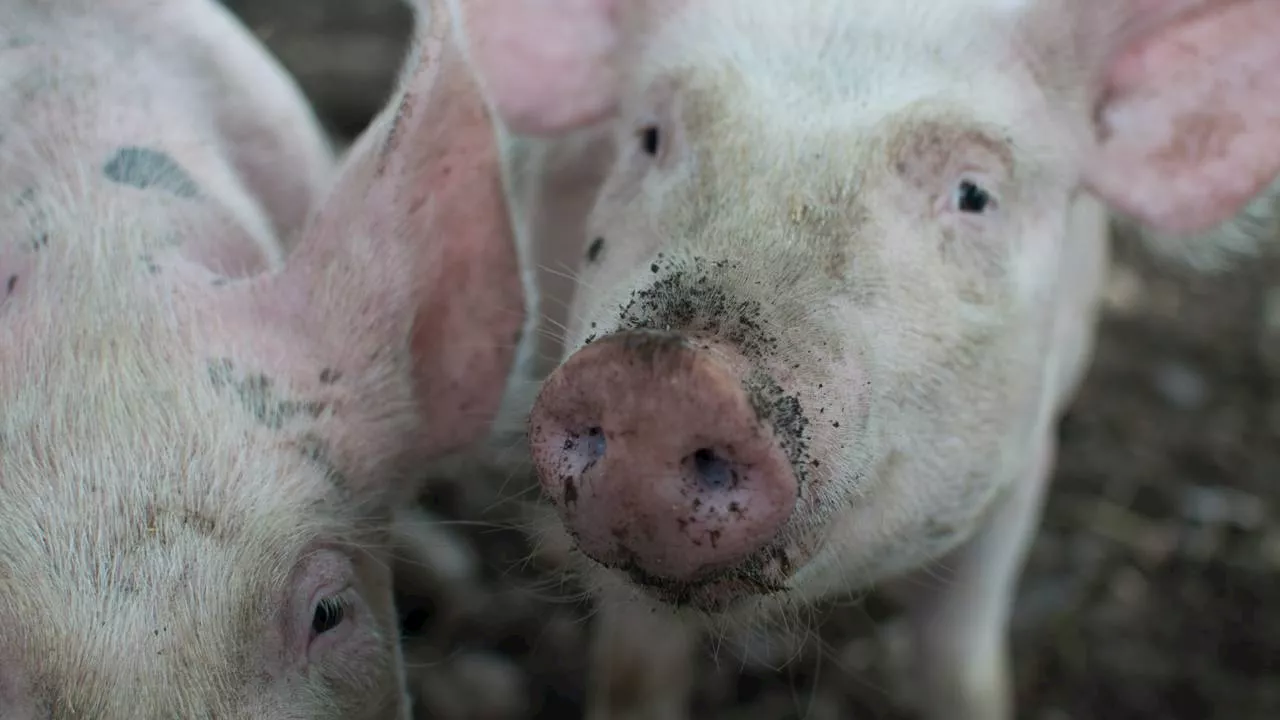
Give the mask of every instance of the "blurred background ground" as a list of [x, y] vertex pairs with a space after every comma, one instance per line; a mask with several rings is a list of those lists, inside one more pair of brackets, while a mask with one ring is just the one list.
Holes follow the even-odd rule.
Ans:
[[[1061, 430], [1061, 456], [1051, 499], [1021, 587], [1014, 631], [1019, 717], [1037, 720], [1121, 720], [1131, 718], [1270, 720], [1280, 717], [1280, 265], [1273, 260], [1217, 277], [1199, 277], [1155, 263], [1122, 237], [1099, 348], [1089, 381]], [[579, 718], [587, 609], [568, 600], [574, 594], [520, 563], [529, 553], [519, 533], [459, 523], [483, 569], [479, 588], [418, 598], [405, 624], [430, 659], [419, 666], [423, 695], [432, 717]], [[336, 138], [349, 139], [362, 129], [389, 94], [411, 26], [400, 0], [226, 0], [297, 76]], [[896, 718], [883, 669], [886, 649], [875, 630], [883, 618], [874, 604], [838, 608], [821, 615], [820, 633], [784, 671], [747, 668], [731, 659], [705, 664], [698, 717], [749, 720], [800, 718]], [[497, 500], [474, 487], [441, 487], [429, 500], [441, 515], [475, 521]], [[469, 701], [484, 697], [487, 710]]]

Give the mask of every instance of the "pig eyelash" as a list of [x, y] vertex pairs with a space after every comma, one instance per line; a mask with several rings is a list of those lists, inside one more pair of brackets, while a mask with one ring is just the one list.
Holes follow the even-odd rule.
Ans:
[[349, 609], [347, 601], [342, 597], [335, 595], [322, 598], [316, 605], [314, 610], [311, 628], [314, 638], [332, 631], [339, 627], [345, 620]]

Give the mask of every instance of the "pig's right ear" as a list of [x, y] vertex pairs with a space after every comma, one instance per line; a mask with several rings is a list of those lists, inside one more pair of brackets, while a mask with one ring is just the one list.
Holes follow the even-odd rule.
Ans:
[[317, 344], [318, 361], [342, 373], [371, 418], [400, 417], [412, 398], [420, 427], [414, 443], [427, 454], [445, 453], [482, 437], [497, 412], [525, 320], [523, 282], [502, 181], [500, 151], [489, 108], [458, 43], [444, 0], [434, 0], [418, 12], [419, 32], [413, 61], [407, 66], [395, 99], [348, 152], [335, 184], [279, 273], [260, 279], [253, 297], [259, 314]]
[[519, 134], [547, 136], [564, 132], [608, 118], [616, 109], [617, 85], [615, 57], [620, 35], [621, 0], [451, 0], [467, 39], [469, 55], [500, 118], [508, 128]]

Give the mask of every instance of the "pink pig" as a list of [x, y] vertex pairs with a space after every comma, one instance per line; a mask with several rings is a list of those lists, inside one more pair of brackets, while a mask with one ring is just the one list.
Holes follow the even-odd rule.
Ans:
[[417, 490], [411, 480], [419, 462], [482, 435], [496, 410], [525, 312], [490, 113], [452, 36], [448, 13], [433, 12], [395, 98], [337, 169], [297, 86], [224, 8], [208, 0], [43, 0], [0, 7], [0, 715], [4, 720], [166, 718], [408, 718], [409, 713], [390, 578], [393, 511]]
[[[625, 607], [632, 596], [698, 619], [748, 620], [896, 580], [905, 593], [919, 663], [910, 683], [930, 720], [1003, 720], [1012, 716], [1005, 634], [1013, 587], [1034, 529], [1055, 450], [1055, 425], [1088, 366], [1107, 247], [1105, 207], [1172, 237], [1190, 236], [1228, 221], [1280, 174], [1280, 2], [1265, 0], [549, 0], [537, 3], [464, 0], [470, 48], [496, 108], [509, 130], [513, 204], [544, 270], [539, 303], [565, 341], [542, 346], [552, 363], [529, 419], [530, 447], [539, 478], [593, 583], [607, 589], [596, 668], [618, 668], [592, 684], [592, 717], [677, 717], [684, 712], [689, 672], [679, 625]], [[576, 283], [545, 282], [572, 271]]]

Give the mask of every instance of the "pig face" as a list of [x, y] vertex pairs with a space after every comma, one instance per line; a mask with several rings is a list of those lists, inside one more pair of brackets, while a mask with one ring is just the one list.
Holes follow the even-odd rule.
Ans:
[[[156, 12], [155, 38], [167, 38], [177, 20], [227, 30], [225, 51], [264, 78], [280, 71], [217, 6], [144, 6], [107, 3], [98, 22], [85, 23], [71, 10], [22, 19], [36, 38], [73, 36], [86, 55], [75, 59], [51, 45], [53, 80], [26, 103], [0, 108], [9, 118], [0, 190], [25, 196], [23, 211], [1, 216], [0, 271], [13, 278], [0, 298], [0, 717], [91, 717], [378, 718], [408, 717], [392, 589], [393, 509], [418, 491], [412, 475], [420, 462], [483, 433], [497, 404], [523, 319], [521, 290], [487, 106], [451, 36], [448, 13], [432, 12], [395, 100], [356, 145], [313, 212], [281, 209], [296, 199], [256, 155], [248, 171], [208, 150], [229, 141], [204, 123], [214, 113], [173, 93], [172, 63], [159, 47], [119, 55], [140, 65], [131, 74], [93, 54], [119, 51], [119, 26], [145, 39]], [[280, 194], [256, 197], [282, 219], [309, 215], [297, 246], [281, 267], [262, 267], [263, 253], [246, 253], [243, 188], [224, 182], [238, 171]], [[285, 84], [297, 104], [282, 132], [319, 134], [295, 87]], [[180, 83], [214, 99], [198, 74]], [[211, 133], [192, 142], [191, 127]], [[25, 241], [36, 227], [42, 244]]]
[[[1069, 131], [1043, 132], [1054, 121], [1028, 75], [1010, 67], [988, 13], [930, 17], [931, 28], [888, 14], [808, 11], [732, 22], [708, 4], [651, 36], [636, 71], [626, 76], [617, 126], [616, 162], [591, 216], [580, 287], [571, 309], [570, 348], [638, 332], [651, 339], [657, 359], [626, 361], [599, 353], [615, 375], [602, 376], [579, 354], [549, 381], [532, 421], [535, 447], [553, 494], [577, 493], [564, 512], [596, 559], [625, 569], [651, 585], [687, 556], [698, 585], [656, 583], [673, 600], [711, 609], [740, 594], [803, 589], [816, 568], [835, 563], [861, 581], [929, 560], [966, 535], [1013, 476], [1001, 463], [1008, 445], [1024, 437], [1036, 402], [1053, 294], [1052, 272], [1074, 175]], [[605, 487], [664, 475], [679, 479], [680, 489], [662, 498], [663, 508], [633, 503], [612, 515], [595, 508]], [[674, 554], [650, 561], [625, 557], [622, 549], [644, 544], [647, 520]], [[824, 68], [884, 65], [901, 66], [891, 77], [832, 77]], [[746, 36], [718, 51], [686, 28], [720, 27]], [[735, 404], [716, 398], [716, 377], [722, 372], [741, 379]], [[978, 48], [947, 41], [960, 21]], [[819, 47], [802, 57], [761, 47]], [[639, 393], [627, 376], [654, 375]], [[706, 353], [706, 372], [688, 367]]]
[[[542, 484], [583, 554], [670, 603], [706, 611], [731, 611], [760, 597], [807, 598], [857, 586], [930, 562], [968, 536], [1029, 464], [1028, 450], [1060, 401], [1053, 341], [1062, 297], [1059, 268], [1074, 195], [1088, 188], [1142, 219], [1177, 230], [1223, 218], [1280, 170], [1274, 138], [1260, 140], [1271, 176], [1234, 184], [1209, 202], [1185, 205], [1202, 166], [1164, 156], [1166, 177], [1154, 177], [1155, 148], [1126, 167], [1131, 183], [1122, 188], [1109, 161], [1148, 142], [1127, 122], [1141, 113], [1164, 119], [1191, 105], [1134, 68], [1125, 93], [1107, 73], [1181, 32], [1211, 35], [1229, 13], [1273, 14], [1256, 3], [1201, 3], [1207, 14], [1191, 21], [1156, 3], [975, 2], [701, 2], [641, 2], [625, 10], [606, 3], [575, 3], [583, 31], [617, 36], [612, 65], [584, 52], [581, 66], [539, 49], [532, 27], [510, 66], [493, 39], [514, 33], [477, 3], [469, 22], [508, 121], [520, 131], [544, 134], [600, 119], [614, 124], [616, 159], [589, 219], [582, 276], [570, 314], [568, 359], [548, 378], [530, 417], [531, 444]], [[575, 99], [545, 110], [512, 79], [540, 61], [560, 72], [557, 88]], [[1275, 108], [1255, 106], [1240, 134], [1273, 117]], [[1247, 58], [1262, 70], [1275, 60], [1258, 44]], [[1107, 104], [1099, 135], [1093, 113], [1101, 97]], [[1176, 211], [1158, 189], [1184, 202]]]

